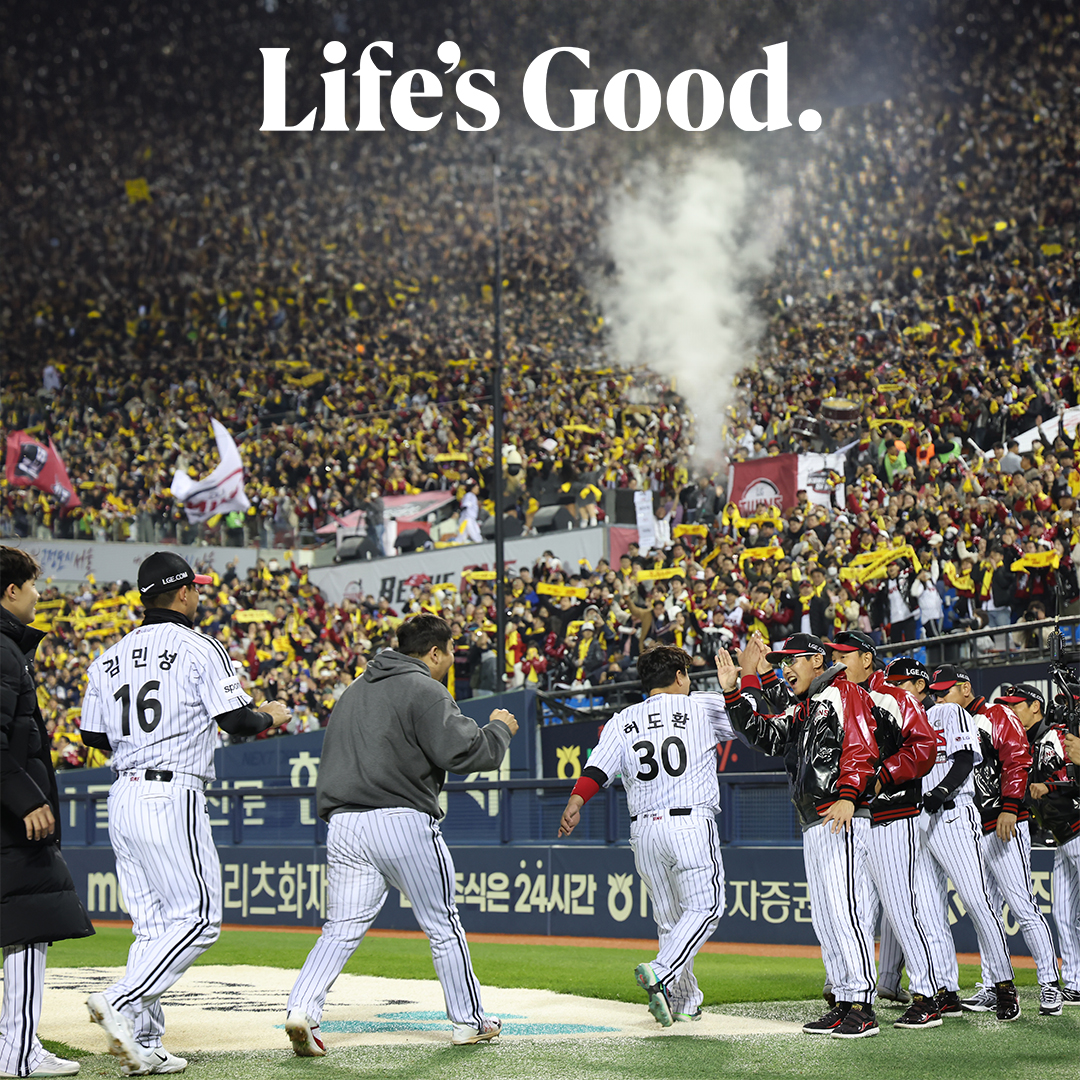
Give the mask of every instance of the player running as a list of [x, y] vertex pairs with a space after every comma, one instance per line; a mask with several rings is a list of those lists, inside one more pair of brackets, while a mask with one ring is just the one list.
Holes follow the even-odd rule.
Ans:
[[657, 646], [641, 654], [637, 668], [646, 700], [624, 709], [605, 723], [598, 743], [571, 794], [559, 825], [558, 837], [570, 835], [579, 822], [581, 806], [621, 774], [626, 791], [635, 864], [650, 893], [658, 929], [659, 951], [655, 961], [638, 965], [634, 975], [649, 997], [649, 1011], [662, 1026], [700, 1019], [703, 996], [693, 972], [695, 955], [716, 930], [725, 905], [725, 880], [715, 816], [719, 811], [716, 742], [735, 738], [721, 697], [714, 693], [690, 693], [690, 656], [674, 646]]
[[146, 612], [144, 622], [90, 664], [81, 724], [82, 742], [111, 754], [115, 779], [108, 796], [109, 830], [119, 884], [131, 916], [135, 936], [123, 977], [105, 990], [86, 999], [91, 1019], [101, 1026], [126, 1076], [182, 1072], [188, 1062], [162, 1049], [164, 1018], [159, 998], [219, 936], [222, 913], [221, 873], [203, 792], [215, 775], [213, 759], [217, 726], [234, 735], [253, 735], [288, 722], [290, 712], [283, 702], [269, 702], [255, 712], [223, 646], [194, 628], [200, 585], [211, 583], [174, 552], [155, 552], [140, 565], [137, 582]]

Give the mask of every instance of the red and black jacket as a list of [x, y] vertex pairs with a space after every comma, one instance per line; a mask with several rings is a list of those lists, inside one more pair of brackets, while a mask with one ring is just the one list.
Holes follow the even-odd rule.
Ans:
[[843, 665], [835, 665], [816, 678], [802, 698], [790, 697], [783, 712], [769, 715], [760, 711], [762, 697], [737, 688], [724, 694], [731, 724], [756, 748], [767, 755], [783, 757], [793, 803], [805, 828], [820, 822], [822, 813], [839, 799], [850, 799], [858, 810], [868, 807], [867, 786], [873, 778], [879, 757], [870, 697], [864, 689], [849, 682]]
[[880, 753], [877, 777], [882, 781], [882, 791], [871, 800], [872, 821], [875, 826], [899, 819], [918, 816], [921, 805], [921, 780], [935, 765], [937, 750], [937, 736], [921, 703], [910, 693], [886, 681], [883, 672], [872, 673], [867, 686], [874, 704], [874, 714], [877, 721], [876, 736]]
[[982, 759], [973, 772], [976, 805], [981, 816], [984, 834], [995, 830], [999, 813], [1014, 813], [1019, 821], [1027, 820], [1029, 812], [1023, 801], [1026, 794], [1032, 755], [1026, 732], [1015, 713], [1003, 704], [985, 704], [984, 699], [977, 699], [969, 710], [976, 720]]
[[1029, 782], [1046, 784], [1048, 791], [1044, 798], [1030, 802], [1032, 816], [1040, 827], [1050, 831], [1059, 845], [1066, 843], [1080, 834], [1080, 785], [1069, 776], [1069, 761], [1064, 748], [1065, 727], [1043, 719], [1027, 732], [1033, 759]]

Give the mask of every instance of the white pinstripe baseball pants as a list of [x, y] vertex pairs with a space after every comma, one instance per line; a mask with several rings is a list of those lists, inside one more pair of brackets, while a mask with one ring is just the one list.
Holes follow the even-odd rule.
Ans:
[[981, 851], [981, 820], [969, 795], [958, 798], [954, 809], [943, 809], [932, 815], [921, 812], [920, 826], [930, 859], [929, 869], [937, 889], [936, 912], [936, 927], [931, 928], [935, 967], [947, 990], [958, 990], [958, 965], [954, 943], [949, 928], [947, 878], [951, 878], [957, 893], [976, 929], [985, 978], [994, 983], [1013, 979], [1013, 972], [1004, 928], [1000, 915], [993, 909]]
[[695, 955], [716, 930], [725, 906], [725, 880], [715, 816], [706, 809], [695, 809], [691, 815], [671, 817], [666, 813], [643, 813], [632, 823], [630, 840], [637, 870], [649, 889], [658, 930], [659, 953], [652, 967], [667, 991], [672, 1013], [695, 1013], [704, 997], [693, 972]]
[[[1052, 937], [1047, 921], [1032, 895], [1030, 859], [1031, 847], [1029, 825], [1026, 820], [1017, 822], [1013, 841], [1003, 842], [995, 833], [983, 834], [981, 840], [982, 852], [988, 879], [990, 899], [995, 912], [1000, 914], [1004, 903], [1008, 903], [1010, 911], [1019, 924], [1026, 943], [1036, 963], [1038, 981], [1042, 984], [1058, 980], [1056, 954]], [[988, 984], [989, 973], [983, 969], [983, 983]]]
[[1058, 930], [1058, 938], [1062, 957], [1061, 980], [1063, 986], [1080, 993], [1080, 836], [1076, 836], [1057, 848], [1054, 862], [1052, 911]]
[[0, 1071], [14, 1076], [28, 1076], [41, 1062], [46, 1052], [36, 1034], [41, 1015], [47, 950], [46, 942], [28, 945], [4, 947], [3, 952], [4, 983], [2, 1014], [0, 1018]]
[[804, 858], [813, 927], [820, 944], [827, 977], [837, 1001], [872, 1003], [877, 992], [872, 929], [868, 926], [870, 882], [866, 863], [870, 820], [862, 817], [853, 817], [849, 829], [834, 834], [829, 823], [814, 825], [803, 832]]
[[479, 984], [474, 974], [466, 938], [455, 903], [455, 868], [437, 822], [426, 814], [406, 807], [356, 812], [336, 812], [330, 819], [327, 841], [327, 919], [320, 936], [306, 960], [289, 997], [287, 1010], [302, 1009], [317, 1023], [321, 1018], [328, 992], [369, 929], [385, 901], [389, 884], [399, 889], [412, 903], [417, 922], [429, 939], [435, 970], [441, 984], [449, 1020], [479, 1028], [485, 1020]]
[[171, 782], [132, 781], [121, 775], [109, 793], [109, 832], [116, 859], [118, 881], [133, 922], [135, 940], [130, 949], [124, 976], [104, 992], [107, 1000], [132, 1021], [136, 1039], [143, 1047], [160, 1047], [164, 1020], [159, 998], [219, 936], [222, 914], [221, 870], [202, 791]]
[[872, 885], [868, 926], [872, 935], [878, 909], [883, 910], [882, 929], [881, 986], [893, 988], [886, 980], [886, 958], [884, 945], [887, 927], [892, 932], [908, 964], [910, 991], [929, 997], [941, 986], [933, 962], [930, 933], [926, 927], [928, 910], [935, 902], [935, 894], [925, 869], [924, 856], [920, 851], [918, 817], [914, 816], [871, 827], [869, 835], [867, 861]]

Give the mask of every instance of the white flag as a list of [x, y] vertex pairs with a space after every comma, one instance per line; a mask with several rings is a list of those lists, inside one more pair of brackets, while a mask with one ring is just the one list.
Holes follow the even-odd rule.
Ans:
[[[831, 454], [811, 453], [798, 454], [798, 489], [806, 489], [810, 504], [840, 509], [844, 508], [846, 495], [844, 479], [846, 455], [853, 443]], [[830, 474], [838, 474], [840, 480], [833, 486], [830, 482]]]
[[244, 492], [244, 469], [239, 451], [231, 435], [218, 420], [211, 420], [220, 459], [218, 466], [203, 480], [195, 480], [180, 470], [174, 474], [171, 486], [172, 496], [183, 505], [189, 522], [201, 523], [216, 515], [236, 510], [242, 512], [249, 508], [250, 503]]

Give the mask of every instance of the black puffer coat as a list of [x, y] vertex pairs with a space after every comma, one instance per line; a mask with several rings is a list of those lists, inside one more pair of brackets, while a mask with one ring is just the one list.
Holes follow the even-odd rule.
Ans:
[[[91, 936], [94, 931], [60, 851], [60, 809], [49, 739], [36, 697], [32, 658], [44, 634], [23, 624], [0, 607], [0, 888], [0, 943], [5, 947]], [[56, 820], [55, 834], [41, 841], [27, 840], [24, 816], [48, 802]]]

